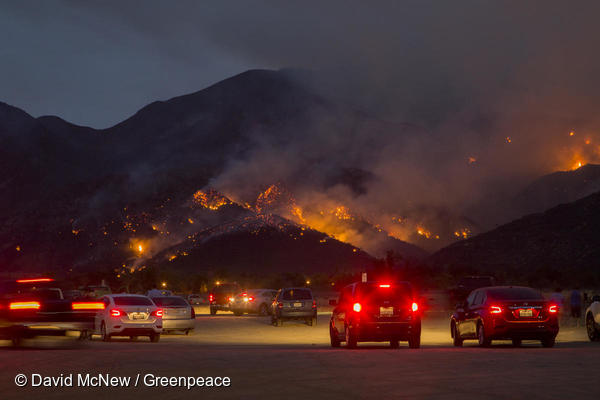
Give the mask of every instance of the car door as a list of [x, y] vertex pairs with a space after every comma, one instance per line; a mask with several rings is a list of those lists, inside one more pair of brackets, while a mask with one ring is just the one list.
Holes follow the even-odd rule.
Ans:
[[481, 290], [477, 290], [471, 302], [468, 306], [468, 310], [466, 313], [466, 318], [468, 328], [468, 332], [469, 336], [476, 337], [477, 333], [477, 325], [480, 319], [480, 313], [483, 306], [483, 302], [484, 292]]
[[350, 286], [344, 288], [340, 294], [338, 302], [333, 311], [332, 316], [332, 322], [337, 333], [341, 335], [345, 332], [345, 321], [347, 309], [347, 304], [351, 301], [352, 295], [352, 287]]
[[471, 325], [472, 323], [470, 319], [471, 317], [470, 307], [473, 305], [474, 299], [478, 291], [476, 290], [470, 293], [465, 301], [462, 309], [462, 313], [458, 314], [462, 316], [457, 322], [457, 328], [461, 337], [464, 338], [470, 337], [474, 335], [473, 329]]

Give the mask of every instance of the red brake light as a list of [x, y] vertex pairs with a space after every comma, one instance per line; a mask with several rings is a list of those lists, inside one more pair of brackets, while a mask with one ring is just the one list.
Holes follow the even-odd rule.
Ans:
[[249, 298], [248, 296], [248, 301], [251, 301], [249, 302], [254, 301], [254, 297], [250, 296]]
[[162, 309], [158, 309], [154, 311], [151, 314], [151, 315], [161, 318], [163, 317], [163, 311]]
[[210, 294], [209, 295], [209, 301], [211, 304], [214, 300], [214, 297], [212, 293]]
[[101, 310], [105, 309], [105, 307], [104, 303], [100, 302], [73, 302], [72, 305], [72, 309], [75, 310]]
[[193, 307], [191, 307], [191, 319], [195, 319], [196, 317], [195, 311]]
[[382, 288], [389, 288], [392, 286], [389, 284], [380, 284], [379, 287]]
[[12, 310], [39, 310], [41, 306], [39, 302], [35, 301], [27, 301], [25, 302], [11, 302], [9, 305], [9, 309]]
[[312, 304], [312, 308], [316, 308], [316, 300], [313, 299]]
[[111, 309], [110, 312], [110, 316], [113, 317], [119, 317], [123, 316], [124, 313], [121, 311], [117, 309]]
[[551, 305], [548, 310], [551, 313], [557, 313], [559, 309], [557, 305]]
[[490, 312], [493, 314], [498, 314], [502, 313], [502, 308], [499, 306], [491, 306], [490, 308]]
[[415, 302], [413, 302], [411, 306], [411, 308], [413, 312], [417, 312], [419, 308], [417, 303]]
[[360, 312], [362, 308], [361, 304], [359, 303], [354, 303], [353, 307], [353, 311], [358, 312]]
[[50, 278], [36, 278], [34, 279], [22, 279], [15, 281], [18, 283], [28, 283], [45, 282], [50, 282], [54, 280]]

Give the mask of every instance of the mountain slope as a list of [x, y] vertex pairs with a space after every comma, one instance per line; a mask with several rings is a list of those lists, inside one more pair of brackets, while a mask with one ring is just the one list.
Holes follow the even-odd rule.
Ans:
[[600, 283], [600, 191], [577, 201], [552, 208], [542, 213], [529, 215], [485, 233], [449, 246], [435, 253], [428, 259], [428, 263], [438, 268], [455, 274], [468, 273], [481, 273], [516, 279], [538, 286], [548, 285], [558, 282], [591, 286]]

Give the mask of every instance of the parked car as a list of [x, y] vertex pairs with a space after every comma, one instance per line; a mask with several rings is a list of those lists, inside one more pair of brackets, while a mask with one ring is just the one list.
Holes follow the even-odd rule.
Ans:
[[103, 304], [97, 301], [84, 299], [65, 299], [59, 284], [53, 278], [30, 278], [0, 282], [0, 340], [10, 340], [16, 345], [20, 345], [23, 339], [29, 339], [41, 336], [78, 336], [84, 339], [94, 327], [94, 318], [98, 309], [103, 308]]
[[539, 291], [528, 287], [512, 286], [496, 286], [477, 289], [471, 292], [464, 303], [458, 305], [451, 319], [451, 335], [455, 346], [462, 346], [464, 340], [473, 339], [478, 341], [480, 346], [485, 347], [489, 346], [493, 340], [512, 340], [514, 346], [520, 346], [523, 340], [540, 340], [544, 347], [553, 347], [559, 330], [558, 319], [558, 305], [546, 300]]
[[157, 306], [149, 297], [141, 295], [127, 294], [113, 294], [105, 296], [101, 299], [105, 306], [105, 308], [96, 314], [95, 323], [95, 333], [101, 335], [104, 341], [110, 341], [113, 336], [129, 336], [132, 340], [140, 336], [148, 336], [151, 342], [158, 342], [163, 328], [162, 322], [163, 310]]
[[370, 281], [354, 283], [343, 288], [338, 301], [333, 300], [329, 303], [335, 306], [330, 321], [330, 341], [332, 347], [339, 347], [341, 342], [345, 342], [347, 348], [355, 348], [358, 342], [374, 341], [378, 342], [389, 341], [392, 348], [398, 348], [400, 341], [408, 341], [410, 348], [420, 348], [421, 324], [419, 306], [410, 283], [406, 282], [394, 282], [386, 283]]
[[164, 333], [175, 331], [183, 331], [186, 335], [195, 328], [195, 312], [192, 306], [183, 298], [179, 296], [169, 296], [165, 297], [152, 297], [152, 301], [163, 310], [162, 323]]
[[585, 314], [586, 318], [586, 328], [588, 336], [591, 341], [600, 341], [600, 295], [594, 295], [591, 300], [592, 302], [586, 310]]
[[278, 291], [272, 304], [272, 324], [278, 326], [282, 326], [284, 321], [291, 320], [304, 320], [310, 326], [316, 325], [317, 321], [317, 308], [316, 301], [310, 288], [283, 288]]
[[253, 314], [258, 314], [264, 316], [271, 314], [271, 306], [278, 290], [268, 289], [251, 289], [239, 294], [235, 297], [232, 305], [232, 309], [235, 315], [243, 315], [244, 313]]
[[201, 296], [197, 294], [189, 294], [187, 298], [188, 302], [192, 305], [199, 305], [204, 303], [204, 298]]
[[234, 300], [235, 296], [241, 292], [240, 286], [235, 283], [225, 283], [216, 286], [211, 290], [209, 294], [210, 314], [215, 315], [219, 311], [232, 311], [231, 306]]

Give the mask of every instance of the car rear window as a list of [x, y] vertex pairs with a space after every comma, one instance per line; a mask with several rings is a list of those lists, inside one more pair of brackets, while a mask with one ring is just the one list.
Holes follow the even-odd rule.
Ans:
[[188, 306], [188, 304], [183, 298], [179, 297], [154, 297], [156, 298], [152, 298], [152, 299], [156, 305], [163, 307], [187, 306]]
[[154, 305], [152, 301], [148, 298], [139, 296], [119, 296], [114, 298], [115, 304], [122, 306], [149, 306]]
[[358, 285], [356, 292], [356, 298], [363, 299], [377, 303], [384, 301], [397, 302], [402, 302], [407, 301], [412, 298], [412, 290], [409, 284], [403, 283], [392, 283], [388, 287], [378, 284], [364, 284]]
[[527, 288], [499, 288], [495, 289], [488, 289], [487, 291], [488, 297], [497, 300], [542, 300], [544, 299], [541, 293], [535, 289]]
[[312, 293], [310, 290], [306, 289], [286, 289], [288, 290], [284, 290], [282, 297], [283, 300], [308, 300], [312, 299]]

